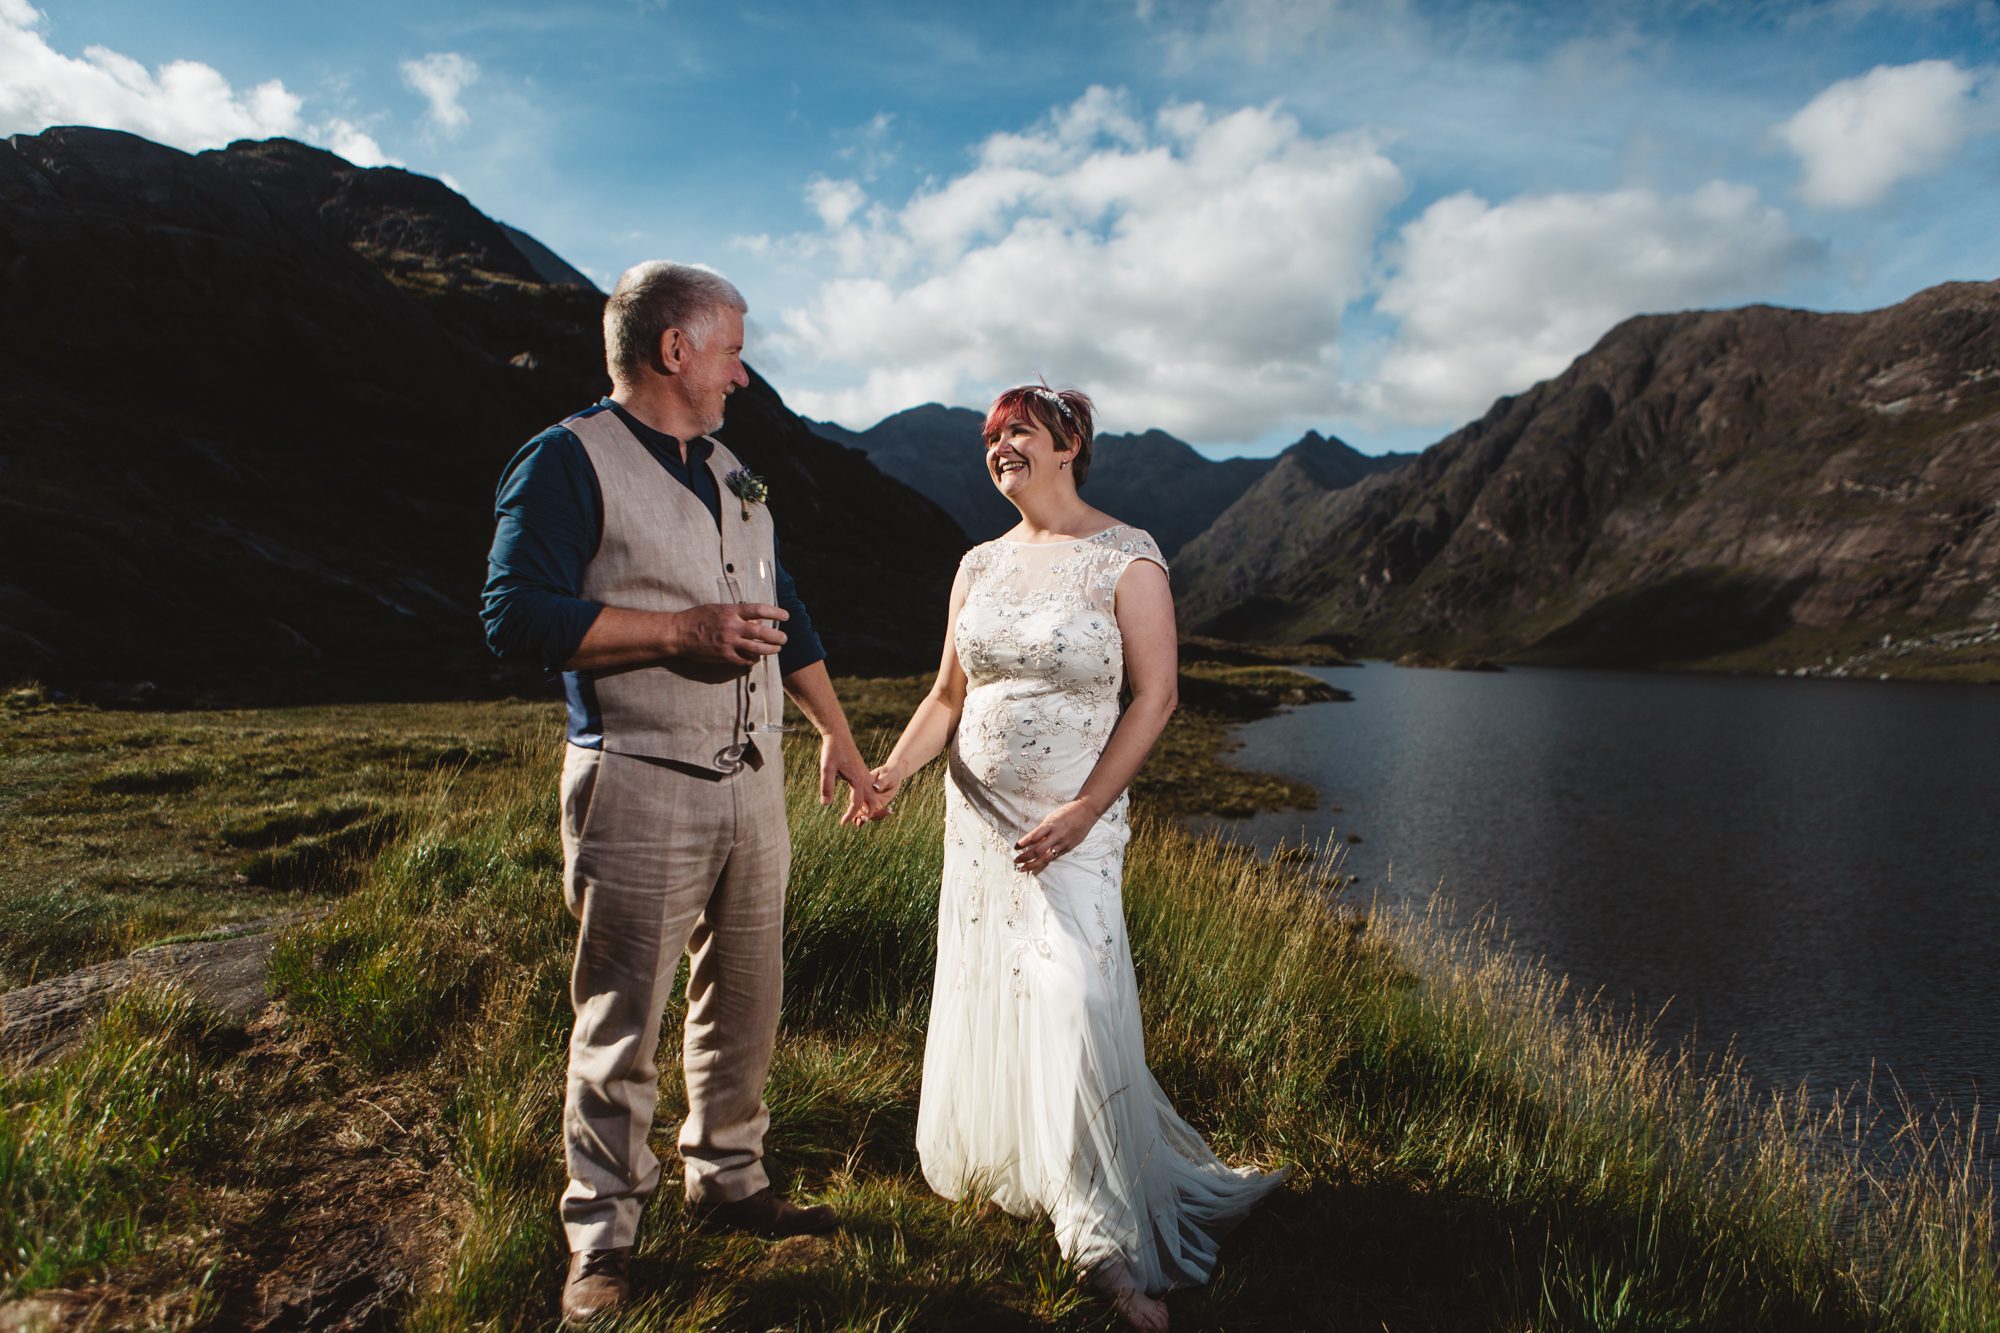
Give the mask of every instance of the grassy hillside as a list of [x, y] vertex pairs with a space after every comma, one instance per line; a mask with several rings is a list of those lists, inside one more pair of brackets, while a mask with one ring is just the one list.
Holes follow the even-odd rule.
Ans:
[[[1650, 1054], [1642, 1034], [1590, 1009], [1566, 1018], [1558, 984], [1432, 922], [1366, 918], [1330, 904], [1336, 870], [1308, 854], [1259, 860], [1145, 815], [1128, 859], [1127, 904], [1155, 1073], [1183, 1113], [1231, 1160], [1297, 1164], [1294, 1184], [1229, 1241], [1216, 1283], [1172, 1298], [1176, 1328], [1593, 1329], [2000, 1329], [1992, 1200], [1974, 1181], [1923, 1167], [1923, 1130], [1906, 1138], [1911, 1168], [1889, 1187], [1855, 1156], [1852, 1118], [1825, 1120]], [[69, 1057], [0, 1080], [0, 1290], [23, 1312], [115, 1323], [241, 1327], [347, 1315], [425, 1329], [551, 1326], [564, 1256], [554, 1213], [570, 923], [557, 891], [554, 717], [525, 717], [476, 768], [431, 767], [408, 782], [393, 840], [360, 867], [331, 912], [285, 938], [274, 968], [283, 1008], [237, 1031], [167, 994], [133, 994]], [[770, 1093], [779, 1183], [849, 1214], [840, 1234], [771, 1245], [694, 1230], [669, 1184], [646, 1220], [636, 1274], [649, 1294], [623, 1328], [1101, 1328], [1108, 1316], [1064, 1271], [1046, 1229], [934, 1198], [921, 1182], [911, 1145], [935, 925], [941, 806], [934, 771], [881, 827], [841, 831], [813, 801], [804, 746], [791, 755], [794, 842], [784, 1029]], [[900, 715], [912, 684], [849, 689], [863, 722]], [[668, 1060], [656, 1146], [668, 1157], [680, 1086]]]
[[[411, 809], [436, 780], [448, 780], [457, 800], [477, 805], [495, 782], [511, 782], [523, 737], [540, 737], [560, 709], [546, 702], [364, 704], [177, 712], [108, 710], [53, 704], [41, 688], [25, 685], [0, 702], [0, 992], [157, 943], [224, 927], [315, 911], [343, 891], [353, 862], [367, 859], [406, 828]], [[1183, 706], [1137, 785], [1138, 799], [1163, 811], [1232, 813], [1311, 806], [1315, 796], [1305, 785], [1220, 763], [1228, 726], [1279, 706], [1337, 697], [1340, 692], [1288, 673], [1274, 680], [1261, 652], [1218, 662], [1214, 647], [1195, 642], [1182, 678]], [[925, 677], [842, 680], [839, 687], [856, 734], [869, 754], [883, 754], [929, 683]]]
[[9, 695], [0, 718], [0, 991], [187, 933], [311, 909], [340, 888], [340, 867], [385, 845], [402, 829], [411, 802], [435, 774], [449, 774], [469, 800], [511, 751], [509, 741], [546, 723], [551, 705], [518, 701], [472, 704], [393, 704], [161, 713], [52, 706], [32, 687]]

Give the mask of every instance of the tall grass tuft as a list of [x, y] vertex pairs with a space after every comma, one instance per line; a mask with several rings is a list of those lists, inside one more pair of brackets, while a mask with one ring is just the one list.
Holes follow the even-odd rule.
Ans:
[[943, 784], [939, 765], [920, 773], [898, 793], [893, 817], [866, 830], [841, 829], [817, 803], [816, 788], [802, 779], [812, 772], [810, 756], [795, 754], [789, 792], [794, 861], [787, 903], [785, 1010], [789, 1022], [838, 1028], [891, 1022], [920, 1028], [927, 1010], [935, 950], [935, 889], [942, 867]]
[[177, 1217], [177, 1185], [219, 1151], [239, 1101], [220, 1072], [213, 1019], [184, 995], [136, 987], [119, 998], [81, 1047], [48, 1066], [0, 1077], [0, 1296], [11, 1297], [54, 1286], [140, 1252]]
[[560, 870], [552, 731], [544, 729], [517, 743], [512, 779], [485, 782], [478, 802], [460, 801], [454, 772], [440, 771], [410, 807], [408, 832], [388, 847], [363, 874], [361, 885], [327, 916], [283, 937], [272, 959], [271, 983], [305, 1015], [339, 1034], [348, 1050], [371, 1069], [420, 1063], [453, 1036], [461, 1022], [482, 1013], [493, 990], [538, 998], [539, 1011], [553, 1022], [561, 1000], [533, 983], [556, 978], [565, 962], [569, 926], [556, 885]]

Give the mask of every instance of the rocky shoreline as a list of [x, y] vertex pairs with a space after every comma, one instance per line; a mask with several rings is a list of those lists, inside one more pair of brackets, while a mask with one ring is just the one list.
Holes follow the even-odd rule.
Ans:
[[[1981, 678], [1984, 683], [2000, 683], [2000, 622], [1901, 638], [1885, 633], [1876, 646], [1838, 659], [1830, 653], [1823, 662], [1775, 672], [1780, 676], [1839, 679], [1872, 677], [1884, 681], [1906, 677], [1909, 666], [1937, 667], [1940, 657], [1992, 658], [1994, 670]], [[1978, 649], [1991, 649], [1990, 654], [1978, 654]]]

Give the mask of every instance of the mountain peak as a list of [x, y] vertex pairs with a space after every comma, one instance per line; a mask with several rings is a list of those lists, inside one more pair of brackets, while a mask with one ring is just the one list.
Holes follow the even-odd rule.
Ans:
[[1874, 627], [1944, 635], [2000, 615], [2000, 282], [1944, 284], [1881, 311], [1828, 314], [1761, 306], [1627, 319], [1557, 376], [1494, 403], [1484, 416], [1434, 445], [1405, 470], [1349, 489], [1316, 491], [1297, 482], [1345, 446], [1288, 449], [1285, 464], [1179, 558], [1186, 621], [1284, 638], [1349, 633], [1380, 654], [1414, 648], [1627, 666], [1694, 665], [1749, 669], [1820, 664], [1829, 643], [1875, 636]]
[[970, 422], [975, 430], [984, 417], [976, 409], [952, 407], [932, 401], [896, 412], [882, 419], [872, 430], [891, 423], [914, 426], [919, 425], [928, 427], [949, 423], [954, 424]]
[[365, 170], [332, 151], [283, 136], [263, 140], [245, 139], [233, 140], [220, 150], [207, 150], [240, 157], [260, 157], [306, 164], [328, 172]]
[[450, 271], [459, 275], [491, 274], [535, 284], [544, 281], [535, 261], [494, 221], [442, 181], [397, 167], [359, 167], [330, 152], [283, 138], [258, 141], [243, 140], [199, 155], [261, 191], [301, 201], [318, 213], [347, 243], [395, 273]]
[[[484, 649], [474, 614], [496, 480], [521, 443], [604, 392], [601, 295], [541, 281], [502, 228], [440, 182], [394, 168], [361, 168], [307, 144], [265, 141], [194, 155], [118, 132], [79, 128], [0, 140], [0, 229], [19, 261], [0, 268], [11, 306], [33, 316], [0, 321], [0, 360], [9, 366], [10, 414], [20, 436], [61, 446], [4, 452], [10, 522], [0, 525], [0, 553], [11, 572], [0, 638], [0, 679], [151, 681], [170, 694], [221, 688], [235, 697], [393, 697], [546, 688], [539, 664], [512, 675]], [[755, 374], [731, 400], [725, 439], [747, 464], [770, 478], [787, 562], [830, 650], [846, 670], [915, 670], [928, 659], [962, 536], [943, 513], [850, 453], [816, 439]], [[896, 550], [866, 540], [883, 514], [896, 516]], [[132, 328], [146, 330], [146, 355], [131, 356]]]
[[1144, 466], [1154, 470], [1170, 469], [1176, 473], [1207, 472], [1218, 465], [1185, 442], [1161, 429], [1152, 428], [1137, 434], [1105, 434], [1097, 436], [1093, 447], [1118, 466]]
[[1342, 489], [1373, 473], [1390, 469], [1405, 461], [1402, 456], [1380, 458], [1364, 455], [1336, 437], [1322, 435], [1316, 430], [1308, 429], [1300, 439], [1277, 455], [1277, 467], [1301, 476], [1322, 490]]

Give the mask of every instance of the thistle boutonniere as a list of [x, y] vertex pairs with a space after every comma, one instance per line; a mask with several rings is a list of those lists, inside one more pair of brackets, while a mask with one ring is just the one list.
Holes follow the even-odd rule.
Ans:
[[726, 473], [723, 479], [730, 492], [739, 499], [742, 519], [747, 522], [750, 517], [750, 505], [763, 504], [768, 500], [769, 490], [767, 482], [746, 468], [739, 468]]

